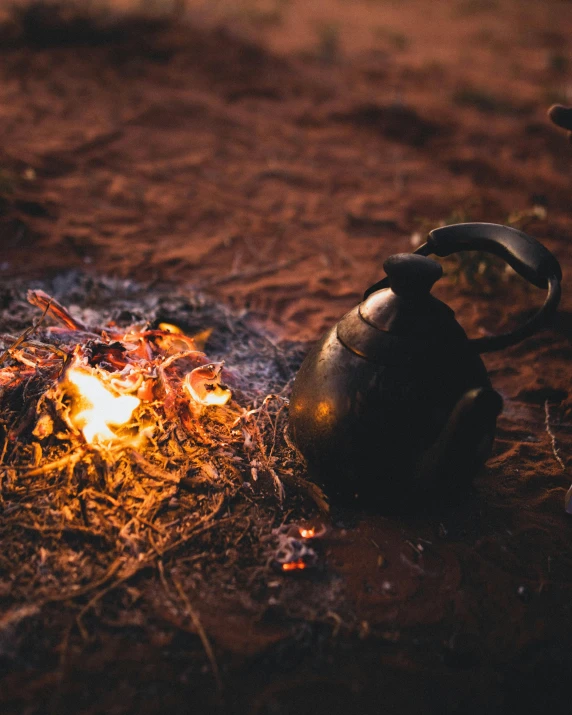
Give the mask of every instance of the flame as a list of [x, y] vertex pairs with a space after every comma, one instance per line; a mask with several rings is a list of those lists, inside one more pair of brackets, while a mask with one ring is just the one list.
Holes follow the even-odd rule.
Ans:
[[300, 528], [299, 530], [301, 538], [307, 539], [311, 539], [312, 538], [316, 535], [316, 531], [314, 527], [309, 527], [311, 528]]
[[141, 401], [136, 397], [129, 395], [116, 396], [106, 388], [98, 377], [80, 369], [72, 368], [67, 372], [67, 380], [76, 387], [80, 397], [80, 404], [84, 408], [72, 418], [73, 425], [81, 429], [87, 443], [92, 444], [97, 441], [108, 441], [116, 439], [117, 435], [107, 425], [122, 425], [127, 423], [131, 418], [134, 411], [139, 405]]
[[230, 390], [219, 385], [215, 385], [211, 391], [207, 392], [201, 402], [206, 405], [216, 405], [221, 406], [227, 404], [231, 396]]
[[158, 325], [159, 330], [174, 334], [182, 335], [183, 331], [178, 326], [164, 322], [163, 322]]
[[196, 368], [186, 375], [184, 385], [186, 389], [194, 400], [203, 405], [225, 405], [230, 399], [232, 395], [231, 390], [220, 382], [223, 363], [212, 363]]
[[168, 333], [181, 336], [181, 339], [192, 342], [197, 350], [203, 351], [205, 346], [213, 331], [212, 327], [205, 329], [195, 334], [191, 337], [186, 336], [181, 328], [173, 324], [162, 322], [158, 326], [158, 330]]
[[289, 562], [282, 564], [282, 571], [304, 570], [306, 568], [306, 564], [302, 559], [297, 561]]

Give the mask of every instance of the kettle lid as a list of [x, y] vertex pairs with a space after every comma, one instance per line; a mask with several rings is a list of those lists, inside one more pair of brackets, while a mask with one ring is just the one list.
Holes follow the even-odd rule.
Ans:
[[435, 282], [443, 276], [442, 266], [436, 261], [421, 255], [403, 253], [390, 256], [383, 265], [387, 274], [390, 288], [374, 292], [360, 305], [359, 312], [362, 319], [379, 330], [399, 335], [407, 335], [413, 337], [426, 337], [431, 334], [442, 339], [456, 324], [453, 310], [431, 295], [430, 291]]
[[390, 286], [394, 293], [401, 296], [422, 295], [429, 293], [434, 283], [443, 276], [443, 270], [441, 264], [434, 260], [424, 256], [408, 253], [400, 253], [388, 257], [383, 265], [389, 280]]

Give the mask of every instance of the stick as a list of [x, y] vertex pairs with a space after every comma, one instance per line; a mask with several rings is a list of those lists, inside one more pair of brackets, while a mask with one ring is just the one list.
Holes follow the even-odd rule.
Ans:
[[52, 318], [59, 322], [69, 329], [75, 331], [77, 330], [89, 332], [89, 328], [79, 321], [71, 316], [67, 309], [56, 300], [41, 290], [28, 290], [27, 299], [30, 304], [44, 310], [42, 319], [48, 311]]
[[550, 421], [549, 403], [547, 399], [545, 402], [545, 427], [548, 434], [551, 440], [552, 451], [555, 458], [558, 463], [564, 472], [566, 468], [564, 462], [560, 456], [556, 441], [556, 437], [551, 428]]
[[119, 569], [123, 563], [123, 559], [119, 556], [110, 566], [102, 577], [78, 589], [71, 591], [55, 594], [43, 600], [43, 604], [51, 603], [69, 600], [85, 595], [90, 592], [106, 583]]
[[4, 462], [8, 446], [8, 432], [7, 428], [4, 427], [4, 442], [1, 454], [0, 455], [0, 464], [1, 466]]
[[176, 484], [180, 483], [180, 475], [172, 474], [149, 462], [135, 450], [130, 450], [129, 454], [133, 459], [143, 470], [148, 476], [170, 482]]
[[98, 601], [110, 592], [133, 577], [137, 573], [143, 569], [152, 565], [152, 560], [144, 560], [129, 567], [126, 573], [115, 581], [94, 595], [82, 609], [76, 618], [76, 623], [83, 638], [87, 641], [88, 635], [83, 623], [83, 617]]
[[198, 612], [194, 610], [187, 595], [184, 591], [181, 585], [175, 577], [171, 575], [172, 580], [179, 595], [185, 606], [187, 612], [201, 640], [204, 649], [211, 666], [212, 671], [216, 681], [219, 692], [223, 691], [223, 685], [218, 666], [211, 644], [205, 631], [201, 623]]
[[149, 521], [144, 518], [132, 513], [129, 509], [117, 500], [112, 497], [111, 496], [93, 489], [88, 489], [87, 491], [94, 496], [102, 498], [108, 501], [115, 506], [126, 513], [130, 518], [136, 520], [152, 529], [162, 536], [165, 536], [165, 532], [159, 527], [150, 521]]
[[[164, 555], [168, 552], [174, 550], [188, 541], [202, 531], [222, 523], [222, 519], [216, 522], [212, 521], [223, 505], [225, 501], [224, 495], [220, 495], [220, 497], [214, 508], [209, 513], [204, 515], [199, 519], [195, 523], [185, 535], [176, 541], [166, 546], [163, 550], [161, 555]], [[210, 521], [212, 522], [205, 525], [205, 523]], [[235, 517], [228, 517], [231, 519]]]
[[52, 471], [69, 465], [73, 465], [83, 457], [85, 453], [85, 449], [81, 449], [76, 452], [67, 455], [60, 459], [27, 472], [21, 475], [21, 477], [25, 478], [47, 474]]
[[43, 321], [52, 304], [52, 299], [48, 301], [43, 312], [39, 319], [31, 326], [24, 331], [13, 343], [0, 354], [0, 365], [2, 364], [8, 355], [31, 335], [36, 331]]

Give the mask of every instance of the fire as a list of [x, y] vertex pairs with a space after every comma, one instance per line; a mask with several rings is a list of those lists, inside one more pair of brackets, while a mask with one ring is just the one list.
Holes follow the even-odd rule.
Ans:
[[306, 568], [306, 564], [304, 560], [296, 560], [298, 561], [287, 562], [282, 564], [282, 571], [304, 570]]
[[308, 539], [314, 538], [316, 534], [316, 531], [314, 527], [309, 527], [311, 528], [300, 528], [299, 530], [301, 538]]
[[72, 419], [72, 423], [81, 430], [86, 440], [90, 444], [97, 442], [114, 440], [118, 437], [109, 427], [109, 425], [119, 426], [128, 423], [132, 416], [134, 411], [140, 404], [140, 399], [132, 395], [123, 395], [117, 396], [107, 389], [99, 378], [81, 369], [73, 368], [67, 372], [67, 380], [76, 387], [79, 397], [79, 402], [82, 409]]
[[[64, 420], [71, 429], [81, 431], [87, 443], [97, 445], [125, 439], [113, 427], [128, 424], [139, 405], [156, 406], [144, 411], [148, 420], [178, 422], [189, 432], [193, 431], [193, 418], [200, 417], [205, 406], [219, 407], [228, 404], [233, 393], [222, 381], [223, 362], [209, 362], [203, 350], [212, 332], [211, 327], [189, 337], [176, 325], [162, 321], [155, 329], [144, 322], [122, 327], [112, 320], [105, 327], [89, 326], [79, 321], [62, 305], [41, 290], [28, 292], [28, 301], [56, 321], [57, 325], [46, 329], [65, 346], [61, 349], [50, 344], [50, 360], [58, 362], [64, 357], [64, 376], [58, 369], [52, 393]], [[35, 370], [38, 358], [34, 345], [28, 353], [17, 349], [29, 333], [24, 333], [24, 337], [11, 346], [10, 355], [21, 365]], [[140, 444], [139, 437], [146, 437], [153, 426], [149, 424], [128, 442]], [[0, 369], [0, 384], [12, 379], [12, 370], [5, 375]], [[60, 400], [61, 392], [67, 393], [71, 400]], [[38, 428], [41, 433], [45, 425]]]
[[221, 406], [226, 404], [230, 399], [232, 395], [231, 390], [220, 382], [223, 363], [219, 362], [198, 367], [185, 376], [184, 386], [194, 400], [199, 403], [205, 405], [216, 405]]
[[277, 547], [274, 557], [274, 567], [283, 572], [294, 572], [312, 568], [316, 566], [319, 558], [317, 548], [312, 541], [326, 534], [326, 526], [322, 524], [312, 525], [307, 523], [303, 526], [299, 524], [284, 524], [273, 531], [277, 540]]
[[182, 335], [183, 331], [178, 326], [164, 322], [163, 322], [158, 325], [159, 330], [173, 334]]

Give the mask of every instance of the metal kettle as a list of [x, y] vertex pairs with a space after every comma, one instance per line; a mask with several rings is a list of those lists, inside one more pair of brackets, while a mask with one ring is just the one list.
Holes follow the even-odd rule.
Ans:
[[[390, 256], [383, 265], [388, 276], [366, 290], [363, 301], [346, 315], [309, 351], [296, 377], [290, 402], [290, 429], [295, 444], [306, 459], [310, 475], [321, 485], [331, 501], [348, 506], [356, 503], [384, 512], [414, 508], [435, 497], [449, 497], [468, 485], [491, 453], [497, 418], [502, 409], [502, 398], [493, 388], [479, 354], [511, 346], [543, 327], [556, 310], [560, 299], [561, 268], [557, 260], [543, 245], [527, 234], [505, 226], [483, 223], [465, 223], [438, 228], [430, 232], [426, 243], [414, 253]], [[432, 254], [442, 257], [464, 250], [486, 251], [501, 257], [532, 285], [549, 290], [544, 305], [528, 322], [509, 333], [470, 340], [455, 318], [453, 310], [429, 293], [434, 283], [443, 275], [441, 264], [427, 257]]]

